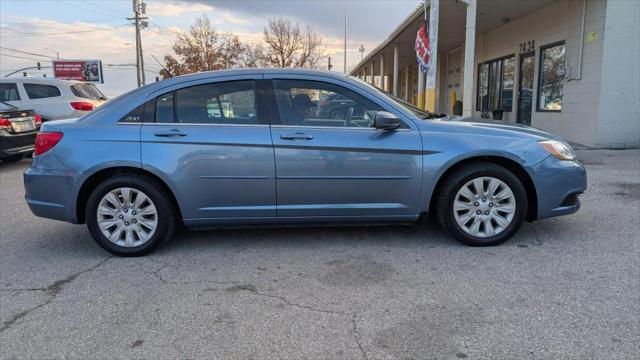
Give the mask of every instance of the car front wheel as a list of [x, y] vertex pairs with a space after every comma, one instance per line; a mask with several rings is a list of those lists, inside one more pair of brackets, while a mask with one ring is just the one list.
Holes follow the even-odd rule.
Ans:
[[506, 168], [490, 163], [481, 163], [468, 166], [457, 171], [447, 178], [438, 198], [437, 210], [439, 222], [446, 230], [463, 243], [474, 246], [484, 246], [500, 244], [514, 235], [523, 223], [528, 206], [526, 192], [518, 177]]
[[172, 204], [168, 198], [159, 190], [160, 186], [154, 181], [143, 176], [133, 175], [119, 175], [108, 179], [102, 183], [93, 191], [88, 200], [86, 211], [87, 226], [93, 238], [104, 249], [118, 256], [138, 256], [145, 255], [153, 251], [172, 236], [175, 226], [175, 218]]

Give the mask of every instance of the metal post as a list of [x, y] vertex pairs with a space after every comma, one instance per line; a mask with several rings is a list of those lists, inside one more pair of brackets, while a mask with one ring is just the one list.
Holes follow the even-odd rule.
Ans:
[[375, 85], [375, 78], [374, 69], [374, 65], [373, 60], [370, 64], [370, 81], [371, 85]]
[[467, 117], [472, 115], [472, 95], [473, 89], [474, 67], [475, 45], [476, 21], [476, 0], [466, 0], [467, 5], [466, 22], [466, 30], [464, 64], [463, 96], [463, 117]]
[[398, 96], [399, 71], [399, 45], [395, 43], [394, 47], [393, 58], [393, 95]]
[[408, 102], [410, 102], [410, 92], [409, 94], [411, 75], [410, 77], [411, 67], [409, 66], [407, 66], [405, 73], [405, 100]]
[[385, 70], [384, 65], [385, 67], [384, 58], [384, 53], [383, 53], [380, 58], [380, 90], [381, 88], [384, 92], [385, 90], [385, 80], [384, 78], [385, 74]]

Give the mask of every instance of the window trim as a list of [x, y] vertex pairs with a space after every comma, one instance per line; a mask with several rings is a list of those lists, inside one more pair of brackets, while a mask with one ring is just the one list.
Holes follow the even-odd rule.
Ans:
[[325, 129], [360, 130], [378, 130], [373, 126], [369, 127], [351, 126], [329, 126], [307, 125], [303, 125], [283, 124], [280, 114], [280, 109], [276, 95], [276, 91], [274, 81], [299, 81], [326, 84], [344, 89], [355, 94], [360, 97], [380, 107], [384, 111], [390, 112], [398, 117], [402, 124], [397, 130], [410, 130], [413, 128], [404, 119], [397, 115], [395, 111], [390, 110], [386, 107], [364, 95], [342, 84], [335, 83], [324, 79], [313, 79], [294, 77], [282, 77], [276, 76], [268, 79], [268, 102], [271, 106], [269, 107], [270, 121], [272, 127], [283, 128]]
[[[58, 98], [63, 96], [63, 93], [61, 88], [55, 85], [48, 84], [32, 83], [23, 82], [22, 85], [28, 98], [28, 100], [37, 100], [54, 98]], [[31, 97], [28, 90], [27, 89], [27, 85], [47, 86], [52, 87], [57, 89], [59, 94], [56, 96], [52, 96], [33, 98]]]
[[[256, 78], [241, 78], [237, 79], [216, 81], [200, 82], [192, 85], [175, 88], [172, 90], [154, 95], [145, 103], [150, 104], [145, 106], [145, 118], [149, 117], [150, 121], [143, 121], [143, 123], [156, 125], [172, 125], [176, 126], [181, 125], [216, 126], [270, 126], [270, 118], [265, 111], [261, 109], [263, 104], [260, 99], [261, 89], [261, 80]], [[222, 84], [242, 81], [249, 81], [253, 82], [254, 100], [254, 104], [256, 112], [256, 118], [260, 121], [256, 124], [236, 124], [230, 123], [226, 124], [212, 123], [199, 123], [177, 122], [177, 91], [194, 87], [215, 84]], [[157, 113], [156, 109], [157, 103], [157, 99], [170, 93], [172, 94], [173, 106], [173, 122], [157, 122]]]
[[[566, 66], [566, 45], [564, 40], [540, 46], [539, 48], [538, 63], [538, 68], [536, 92], [536, 112], [549, 113], [561, 113], [563, 110], [548, 110], [540, 108], [540, 97], [542, 85], [542, 74], [543, 62], [544, 50], [557, 46], [561, 45], [565, 45], [565, 68]], [[563, 92], [563, 98], [564, 96], [564, 90]], [[564, 85], [564, 79], [563, 82], [563, 87]]]
[[[516, 80], [515, 76], [515, 72], [517, 68], [516, 63], [516, 56], [514, 52], [510, 54], [506, 55], [481, 62], [478, 63], [477, 68], [476, 91], [476, 107], [475, 111], [479, 112], [488, 111], [494, 111], [489, 109], [485, 110], [480, 108], [479, 94], [480, 86], [480, 70], [481, 66], [486, 64], [489, 66], [487, 76], [487, 91], [489, 91], [489, 84], [491, 67], [491, 63], [497, 62], [501, 62], [500, 72], [498, 81], [499, 83], [499, 87], [498, 91], [499, 95], [499, 100], [498, 102], [501, 106], [502, 102], [503, 83], [504, 67], [504, 60], [512, 58], [514, 59], [514, 85]], [[512, 100], [511, 110], [499, 109], [505, 112], [513, 112], [513, 95]], [[511, 91], [514, 92], [515, 88]]]

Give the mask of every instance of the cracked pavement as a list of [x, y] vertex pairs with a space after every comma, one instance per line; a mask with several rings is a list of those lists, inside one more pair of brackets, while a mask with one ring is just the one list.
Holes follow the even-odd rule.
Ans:
[[0, 166], [0, 358], [42, 358], [115, 359], [126, 358], [353, 359], [469, 358], [528, 359], [583, 358], [632, 359], [640, 350], [640, 150], [614, 151], [578, 151], [588, 170], [589, 188], [582, 198], [584, 206], [578, 214], [526, 224], [517, 236], [499, 247], [469, 248], [451, 239], [431, 221], [413, 226], [242, 229], [183, 233], [152, 255], [142, 258], [113, 258], [94, 243], [85, 227], [33, 217], [25, 204], [21, 175], [29, 160]]

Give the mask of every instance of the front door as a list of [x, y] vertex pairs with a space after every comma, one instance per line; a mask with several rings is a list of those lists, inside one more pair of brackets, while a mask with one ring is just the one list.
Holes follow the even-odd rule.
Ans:
[[274, 115], [280, 123], [272, 126], [272, 133], [276, 162], [277, 186], [277, 212], [279, 217], [289, 218], [312, 217], [328, 217], [361, 219], [382, 216], [386, 218], [415, 215], [420, 191], [422, 158], [420, 133], [413, 124], [404, 124], [402, 128], [394, 131], [384, 131], [373, 128], [373, 115], [384, 108], [352, 90], [337, 84], [319, 81], [273, 79], [273, 102], [278, 105]]
[[533, 99], [533, 93], [535, 61], [535, 53], [520, 54], [519, 67], [519, 75], [518, 96], [517, 107], [518, 105], [517, 120], [521, 124], [531, 125], [531, 119]]
[[146, 118], [141, 130], [141, 143], [142, 165], [158, 174], [167, 174], [186, 220], [203, 220], [207, 223], [219, 218], [276, 217], [275, 182], [275, 166], [270, 132], [267, 117], [258, 106], [256, 86], [258, 80], [241, 78], [220, 80], [174, 89], [163, 90], [152, 99], [155, 114], [149, 123]]

